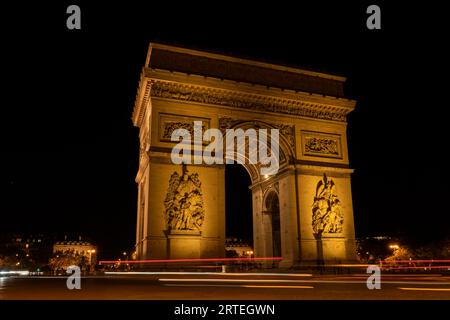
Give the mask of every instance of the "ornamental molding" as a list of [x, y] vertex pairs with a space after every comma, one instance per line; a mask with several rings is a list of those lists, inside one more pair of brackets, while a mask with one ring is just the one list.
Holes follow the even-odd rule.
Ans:
[[243, 124], [252, 124], [252, 128], [258, 129], [259, 128], [266, 128], [260, 125], [264, 124], [275, 129], [278, 129], [280, 133], [286, 140], [293, 152], [295, 149], [295, 126], [292, 124], [286, 124], [274, 123], [265, 121], [255, 120], [235, 119], [227, 116], [219, 117], [219, 128], [225, 136], [226, 129], [230, 129]]
[[214, 105], [243, 109], [247, 111], [268, 112], [341, 122], [346, 122], [346, 117], [353, 109], [352, 107], [331, 105], [313, 102], [267, 94], [256, 94], [235, 90], [222, 89], [156, 79], [152, 79], [144, 78], [145, 81], [141, 81], [133, 114], [133, 121], [136, 126], [140, 126], [142, 122], [144, 112], [148, 103], [150, 102], [150, 97], [180, 101]]

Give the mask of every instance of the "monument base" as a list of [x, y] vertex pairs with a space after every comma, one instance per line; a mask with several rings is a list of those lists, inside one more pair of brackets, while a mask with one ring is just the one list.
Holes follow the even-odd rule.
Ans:
[[319, 238], [303, 240], [301, 242], [302, 255], [299, 262], [294, 265], [327, 265], [332, 264], [353, 263], [357, 263], [356, 250], [356, 245], [354, 240], [336, 236], [325, 235]]
[[201, 258], [201, 231], [179, 230], [171, 230], [166, 233], [167, 235], [167, 255], [168, 259], [178, 259]]

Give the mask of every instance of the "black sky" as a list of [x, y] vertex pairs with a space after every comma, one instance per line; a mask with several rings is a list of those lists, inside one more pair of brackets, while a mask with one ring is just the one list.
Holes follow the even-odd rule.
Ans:
[[[448, 151], [449, 147], [447, 85], [448, 53], [448, 37], [442, 8], [378, 3], [382, 10], [382, 30], [371, 31], [365, 27], [366, 7], [373, 2], [328, 4], [323, 2], [273, 3], [255, 2], [244, 7], [242, 2], [207, 3], [199, 6], [189, 2], [162, 4], [154, 1], [100, 2], [75, 1], [58, 3], [23, 3], [2, 7], [1, 30], [2, 96], [0, 120], [0, 232], [35, 232], [82, 233], [100, 244], [107, 258], [134, 245], [136, 198], [135, 178], [138, 155], [138, 130], [133, 127], [130, 119], [141, 68], [144, 64], [148, 43], [155, 41], [230, 54], [347, 76], [346, 95], [358, 101], [356, 110], [350, 115], [348, 129], [351, 167], [355, 169], [352, 185], [357, 236], [399, 232], [424, 241], [450, 234], [450, 210], [446, 202], [449, 192]], [[66, 30], [66, 7], [74, 3], [80, 4], [82, 12], [82, 31]]]

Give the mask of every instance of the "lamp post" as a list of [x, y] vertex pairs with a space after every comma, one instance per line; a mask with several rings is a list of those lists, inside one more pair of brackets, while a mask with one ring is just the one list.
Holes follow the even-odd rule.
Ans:
[[128, 256], [127, 252], [124, 251], [123, 254], [124, 257], [126, 262], [126, 268], [128, 269], [129, 264], [128, 261]]
[[94, 267], [92, 260], [92, 254], [96, 252], [96, 250], [95, 249], [91, 249], [87, 251], [89, 254], [89, 265], [90, 271], [93, 271]]

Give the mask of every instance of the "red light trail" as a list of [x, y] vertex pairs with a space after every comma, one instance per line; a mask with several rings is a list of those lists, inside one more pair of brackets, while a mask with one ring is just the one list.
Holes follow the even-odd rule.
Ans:
[[281, 257], [262, 257], [258, 258], [197, 258], [175, 259], [164, 259], [142, 260], [111, 260], [99, 261], [99, 265], [106, 264], [116, 264], [123, 263], [127, 264], [150, 263], [166, 263], [189, 262], [221, 262], [244, 261], [280, 261], [284, 259]]
[[383, 260], [379, 262], [382, 263], [390, 264], [395, 263], [427, 263], [440, 262], [444, 262], [450, 263], [450, 260]]

